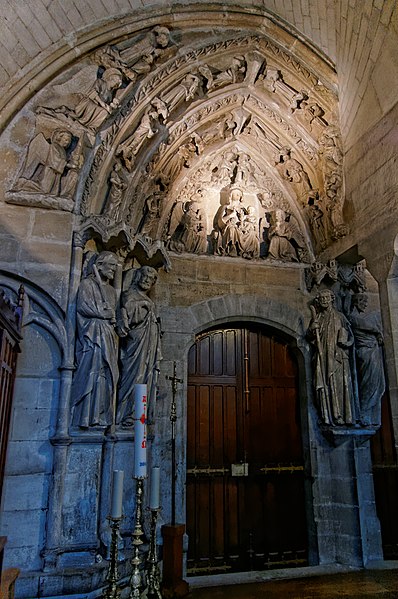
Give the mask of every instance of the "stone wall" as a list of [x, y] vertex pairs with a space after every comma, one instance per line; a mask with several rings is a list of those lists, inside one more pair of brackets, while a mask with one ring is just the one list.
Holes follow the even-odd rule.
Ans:
[[[68, 437], [67, 418], [71, 408], [67, 401], [73, 371], [74, 297], [80, 277], [81, 246], [72, 251], [72, 233], [80, 222], [75, 213], [5, 204], [0, 197], [0, 258], [1, 282], [13, 288], [21, 281], [27, 283], [32, 304], [28, 307], [22, 358], [19, 367], [3, 504], [2, 531], [10, 536], [5, 560], [25, 570], [16, 588], [20, 597], [66, 594], [100, 586], [106, 566], [94, 563], [99, 551], [103, 553], [108, 540], [103, 525], [109, 504], [109, 474], [112, 464], [127, 469], [132, 457], [131, 435], [104, 438], [99, 435]], [[342, 562], [357, 566], [381, 556], [379, 528], [375, 513], [368, 441], [363, 447], [353, 439], [337, 447], [320, 434], [312, 398], [310, 352], [304, 335], [310, 318], [309, 302], [312, 296], [305, 287], [304, 265], [208, 255], [172, 255], [172, 271], [161, 272], [153, 296], [161, 318], [163, 355], [157, 408], [158, 428], [152, 432], [153, 455], [163, 463], [163, 520], [168, 520], [170, 464], [169, 443], [170, 374], [175, 359], [184, 382], [178, 394], [178, 516], [184, 521], [186, 361], [188, 351], [198, 333], [214, 325], [240, 321], [255, 322], [285, 334], [300, 357], [300, 385], [307, 466], [313, 485], [308, 485], [311, 557], [313, 563]], [[248, 1], [247, 24], [253, 15], [264, 16], [264, 8], [275, 12], [289, 31], [295, 27], [319, 47], [313, 55], [299, 42], [294, 42], [312, 66], [322, 69], [335, 58], [335, 21], [337, 25], [337, 69], [341, 84], [341, 120], [345, 142], [346, 200], [344, 210], [351, 233], [333, 244], [324, 255], [324, 259], [352, 253], [353, 261], [365, 257], [370, 271], [379, 285], [394, 419], [398, 428], [398, 364], [397, 279], [394, 250], [397, 211], [396, 126], [398, 111], [396, 102], [397, 68], [394, 52], [396, 37], [396, 2], [366, 2], [362, 12], [356, 3], [338, 3], [335, 12], [328, 2], [301, 1], [277, 2], [268, 0], [260, 7]], [[3, 7], [0, 78], [5, 84], [4, 102], [9, 102], [2, 126], [34, 92], [81, 55], [110, 40], [114, 25], [118, 36], [129, 34], [139, 8], [134, 1], [50, 2], [37, 0], [31, 5]], [[34, 130], [33, 113], [27, 104], [3, 134], [0, 158], [1, 190], [9, 190]], [[154, 3], [145, 9], [146, 24], [157, 25], [159, 15], [172, 21], [179, 18], [172, 3], [162, 4], [162, 16]], [[134, 507], [132, 482], [129, 478], [123, 534], [127, 543]], [[268, 12], [261, 25], [271, 32], [275, 18]], [[183, 4], [185, 20], [193, 8]], [[225, 14], [215, 11], [221, 27]], [[322, 64], [319, 48], [329, 56]], [[214, 11], [214, 7], [201, 3], [199, 8]], [[287, 47], [291, 39], [287, 34], [283, 42]], [[76, 574], [75, 568], [83, 563], [85, 567]], [[44, 566], [52, 573], [43, 576]]]
[[398, 431], [397, 358], [398, 354], [397, 293], [396, 244], [397, 229], [396, 218], [398, 207], [397, 131], [396, 126], [398, 115], [398, 103], [393, 108], [349, 149], [345, 157], [346, 183], [346, 208], [352, 211], [352, 226], [360, 255], [366, 259], [369, 269], [379, 284], [385, 337], [386, 356], [388, 368], [390, 395], [394, 421], [396, 439]]

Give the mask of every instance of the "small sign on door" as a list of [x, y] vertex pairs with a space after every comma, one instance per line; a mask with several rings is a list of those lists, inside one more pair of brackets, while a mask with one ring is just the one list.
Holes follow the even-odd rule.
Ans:
[[248, 476], [248, 463], [241, 463], [237, 464], [231, 464], [231, 475], [234, 476], [239, 476], [241, 477]]

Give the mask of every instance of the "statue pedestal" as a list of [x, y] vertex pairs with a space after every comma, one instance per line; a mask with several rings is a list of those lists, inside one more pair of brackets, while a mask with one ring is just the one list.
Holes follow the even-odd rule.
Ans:
[[325, 437], [336, 447], [353, 440], [360, 445], [368, 441], [376, 433], [379, 428], [379, 426], [357, 428], [351, 427], [332, 427], [323, 425], [321, 429]]
[[173, 525], [170, 524], [162, 526], [163, 548], [163, 569], [162, 592], [162, 597], [165, 599], [184, 597], [189, 593], [189, 586], [187, 582], [183, 580], [182, 576], [183, 568], [183, 537], [185, 530], [185, 524], [177, 524]]

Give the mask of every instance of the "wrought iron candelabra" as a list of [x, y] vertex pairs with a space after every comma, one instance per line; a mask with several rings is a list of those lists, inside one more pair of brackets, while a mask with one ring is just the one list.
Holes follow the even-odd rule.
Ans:
[[106, 517], [109, 521], [111, 529], [111, 535], [110, 558], [107, 576], [107, 582], [108, 584], [103, 594], [103, 599], [119, 599], [120, 595], [120, 589], [117, 584], [119, 579], [118, 570], [118, 540], [120, 524], [123, 516], [115, 518], [111, 516]]
[[134, 477], [136, 481], [136, 503], [135, 526], [132, 534], [133, 556], [131, 560], [132, 571], [130, 579], [130, 590], [129, 599], [140, 599], [141, 596], [140, 589], [142, 585], [142, 581], [140, 568], [141, 562], [140, 548], [143, 543], [142, 536], [143, 536], [142, 521], [143, 481], [145, 480], [141, 477]]
[[160, 590], [160, 576], [158, 562], [156, 540], [156, 531], [158, 514], [161, 508], [155, 509], [150, 508], [151, 513], [150, 536], [149, 550], [147, 558], [147, 595], [148, 599], [163, 599]]

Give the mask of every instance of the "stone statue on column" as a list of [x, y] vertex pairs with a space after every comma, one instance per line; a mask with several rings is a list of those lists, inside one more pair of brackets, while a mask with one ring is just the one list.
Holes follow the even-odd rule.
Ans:
[[349, 317], [355, 340], [355, 350], [361, 425], [366, 426], [381, 426], [381, 399], [385, 390], [384, 362], [383, 357], [383, 340], [381, 322], [378, 313], [365, 313], [368, 302], [367, 295], [363, 293], [356, 293], [352, 297], [353, 308]]
[[318, 293], [315, 302], [315, 306], [311, 306], [312, 312], [312, 318], [308, 333], [310, 339], [315, 346], [314, 367], [314, 384], [318, 406], [322, 423], [331, 426], [351, 426], [357, 423], [357, 405], [351, 368], [350, 352], [353, 348], [354, 338], [349, 322], [342, 313], [338, 312], [334, 306], [334, 293], [327, 288]]
[[133, 422], [133, 388], [135, 384], [146, 384], [148, 395], [148, 414], [150, 419], [156, 397], [156, 387], [161, 358], [160, 341], [160, 326], [153, 301], [147, 296], [157, 281], [157, 270], [149, 266], [143, 266], [137, 270], [133, 272], [133, 280], [128, 290], [122, 294], [120, 316], [118, 326], [121, 339], [120, 355], [121, 371], [118, 395], [118, 405], [116, 422], [124, 426], [131, 426]]
[[118, 266], [117, 256], [113, 252], [105, 251], [99, 254], [92, 268], [93, 272], [81, 281], [77, 297], [77, 329], [76, 360], [77, 366], [72, 385], [73, 425], [85, 428], [98, 426], [105, 427], [113, 423], [115, 393], [118, 377], [116, 319], [117, 291], [111, 284], [115, 276]]

